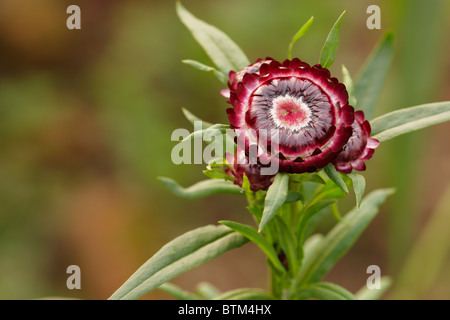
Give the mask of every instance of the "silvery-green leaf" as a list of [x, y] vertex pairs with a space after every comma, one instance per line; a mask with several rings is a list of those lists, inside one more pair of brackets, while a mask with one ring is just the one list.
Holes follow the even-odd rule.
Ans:
[[320, 63], [322, 67], [326, 68], [330, 68], [334, 62], [337, 49], [339, 40], [339, 31], [345, 11], [344, 11], [339, 17], [333, 26], [329, 33], [325, 43], [321, 51], [320, 58]]
[[180, 19], [190, 31], [194, 37], [221, 72], [226, 75], [232, 70], [238, 71], [250, 64], [249, 60], [241, 49], [223, 32], [217, 28], [197, 18], [193, 15], [179, 2], [177, 2], [176, 7], [177, 13]]
[[388, 113], [370, 121], [372, 129], [372, 137], [380, 141], [380, 142], [389, 140], [403, 134], [411, 132], [436, 124], [448, 121], [450, 120], [450, 101], [446, 101], [444, 102], [440, 102], [430, 103], [398, 110]]

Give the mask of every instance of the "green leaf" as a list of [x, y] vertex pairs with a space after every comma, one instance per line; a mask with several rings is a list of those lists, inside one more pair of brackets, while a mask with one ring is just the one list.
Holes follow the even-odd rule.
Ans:
[[394, 37], [392, 31], [388, 31], [383, 37], [378, 45], [374, 50], [361, 72], [354, 86], [354, 94], [358, 104], [358, 109], [363, 110], [367, 120], [371, 119], [373, 115], [379, 97], [389, 69], [391, 64], [394, 52]]
[[190, 292], [186, 291], [175, 285], [167, 282], [158, 287], [158, 289], [169, 294], [173, 296], [179, 300], [198, 300], [201, 298], [200, 297]]
[[291, 190], [287, 192], [289, 193], [288, 194], [286, 198], [285, 203], [293, 203], [299, 201], [303, 201], [303, 194], [299, 192]]
[[213, 169], [219, 167], [223, 167], [229, 165], [226, 163], [226, 159], [225, 159], [222, 157], [219, 157], [212, 159], [209, 161], [208, 160], [207, 169]]
[[188, 232], [176, 238], [165, 245], [137, 270], [109, 299], [113, 300], [118, 299], [131, 300], [136, 299], [186, 271], [198, 266], [232, 249], [239, 247], [248, 242], [248, 240], [240, 234], [230, 231], [230, 229], [223, 226], [208, 225]]
[[336, 203], [333, 203], [331, 206], [331, 211], [333, 214], [333, 215], [337, 222], [338, 222], [342, 221], [342, 217], [339, 211], [339, 209]]
[[321, 234], [316, 233], [312, 235], [304, 241], [303, 249], [304, 253], [303, 261], [303, 265], [309, 265], [314, 257], [316, 256], [317, 252], [320, 248], [321, 247], [321, 243], [325, 237]]
[[355, 106], [357, 105], [357, 101], [354, 95], [354, 84], [351, 76], [348, 70], [345, 66], [346, 65], [342, 65], [343, 83], [346, 87], [349, 97], [349, 104], [353, 106]]
[[261, 206], [257, 204], [252, 204], [251, 206], [247, 206], [246, 208], [256, 219], [258, 222], [261, 218], [262, 214], [262, 206]]
[[304, 232], [303, 239], [305, 239], [311, 235], [316, 229], [320, 222], [328, 215], [330, 211], [330, 207], [325, 207], [325, 208], [313, 215], [313, 216], [308, 223]]
[[338, 186], [331, 180], [328, 180], [325, 186], [316, 190], [313, 198], [309, 201], [309, 205], [316, 203], [322, 200], [328, 200], [341, 199], [346, 198], [347, 194]]
[[249, 288], [240, 288], [242, 289], [237, 289], [226, 292], [214, 298], [214, 300], [273, 300], [273, 297], [266, 291], [261, 289]]
[[206, 129], [212, 126], [213, 124], [202, 120], [193, 114], [188, 110], [186, 108], [182, 108], [182, 111], [185, 116], [189, 122], [190, 122], [193, 126], [196, 121], [200, 121], [202, 124], [202, 129]]
[[325, 237], [321, 234], [314, 234], [308, 238], [304, 242], [300, 247], [302, 248], [302, 256], [300, 262], [300, 267], [295, 278], [293, 280], [291, 287], [294, 288], [298, 288], [298, 283], [301, 281], [300, 276], [305, 265], [309, 265], [315, 256], [317, 251], [321, 248], [321, 243]]
[[304, 299], [313, 298], [321, 300], [356, 300], [355, 296], [346, 289], [338, 285], [332, 283], [326, 282], [320, 282], [316, 283], [313, 283], [299, 289], [296, 295], [296, 299]]
[[296, 230], [297, 230], [298, 242], [302, 244], [305, 237], [305, 233], [311, 219], [318, 213], [336, 202], [335, 200], [324, 200], [319, 202], [318, 202], [308, 206], [304, 209], [297, 223]]
[[275, 217], [277, 231], [280, 242], [280, 245], [286, 256], [288, 261], [288, 269], [292, 276], [295, 276], [298, 270], [298, 265], [297, 242], [295, 237], [291, 230], [284, 222], [280, 217]]
[[216, 169], [211, 169], [203, 170], [203, 173], [207, 176], [212, 179], [219, 179], [228, 180], [232, 181], [234, 179], [222, 170], [215, 168]]
[[369, 289], [365, 284], [355, 295], [356, 299], [359, 300], [377, 300], [381, 298], [384, 294], [390, 287], [392, 283], [392, 279], [388, 276], [384, 276], [380, 278], [380, 289]]
[[391, 112], [370, 121], [372, 129], [372, 137], [382, 142], [394, 138], [403, 134], [411, 132], [436, 124], [450, 120], [450, 101], [449, 101], [424, 104], [417, 106], [406, 108]]
[[334, 62], [337, 49], [339, 40], [338, 41], [339, 31], [343, 17], [346, 11], [344, 11], [340, 16], [330, 31], [327, 38], [325, 43], [321, 51], [320, 58], [320, 63], [322, 67], [326, 68], [330, 68]]
[[271, 244], [260, 234], [252, 227], [235, 222], [231, 221], [218, 221], [220, 223], [237, 232], [238, 232], [248, 239], [254, 243], [265, 253], [267, 257], [272, 263], [275, 268], [282, 273], [282, 274], [286, 272], [285, 268], [281, 263], [275, 250]]
[[210, 66], [206, 65], [194, 60], [186, 59], [181, 61], [183, 62], [183, 63], [193, 67], [194, 68], [200, 70], [200, 71], [211, 72], [215, 75], [218, 80], [224, 84], [227, 84], [228, 78], [225, 74], [214, 68]]
[[243, 189], [245, 193], [252, 193], [250, 186], [250, 183], [248, 178], [245, 173], [243, 174], [242, 191]]
[[292, 52], [293, 46], [297, 40], [306, 34], [312, 24], [314, 17], [311, 17], [298, 31], [293, 37], [289, 45], [287, 56], [288, 59], [292, 59]]
[[284, 173], [278, 173], [275, 177], [272, 185], [268, 188], [267, 193], [265, 201], [264, 209], [258, 232], [259, 231], [260, 233], [266, 224], [266, 223], [270, 221], [276, 213], [278, 209], [282, 206], [286, 199], [288, 194], [289, 180], [289, 175]]
[[393, 193], [393, 189], [380, 189], [371, 193], [362, 201], [361, 206], [358, 212], [355, 208], [347, 214], [326, 236], [320, 243], [320, 245], [316, 250], [314, 255], [308, 262], [303, 264], [300, 273], [300, 284], [312, 283], [320, 281], [323, 277], [345, 253], [349, 250], [356, 240], [376, 215], [379, 207], [389, 195]]
[[293, 181], [301, 183], [306, 182], [312, 182], [320, 184], [326, 184], [326, 182], [319, 174], [315, 173], [304, 173], [300, 174], [290, 174], [290, 177]]
[[207, 282], [200, 282], [196, 287], [195, 292], [200, 296], [206, 299], [213, 299], [218, 296], [222, 294], [221, 293], [216, 287], [211, 284]]
[[198, 130], [193, 132], [182, 140], [182, 142], [184, 142], [199, 137], [203, 137], [204, 135], [208, 135], [216, 132], [222, 134], [226, 133], [226, 131], [230, 129], [230, 126], [226, 124], [215, 124], [205, 129]]
[[365, 190], [365, 188], [366, 184], [364, 176], [355, 173], [351, 173], [347, 176], [352, 180], [353, 184], [353, 188], [355, 192], [357, 207], [358, 210], [360, 208], [360, 204], [362, 200]]
[[347, 186], [344, 181], [340, 175], [331, 163], [329, 163], [324, 169], [325, 172], [330, 179], [342, 190], [348, 195], [349, 191]]
[[194, 37], [221, 72], [226, 75], [232, 70], [238, 71], [251, 64], [244, 53], [227, 35], [215, 27], [197, 18], [184, 8], [180, 2], [176, 2], [176, 7], [177, 13], [180, 19], [183, 23], [190, 31]]
[[242, 189], [238, 186], [229, 181], [221, 180], [206, 180], [198, 182], [188, 188], [184, 188], [172, 179], [165, 177], [158, 177], [158, 181], [159, 180], [171, 191], [176, 195], [183, 198], [190, 199], [195, 199], [215, 194], [241, 194]]

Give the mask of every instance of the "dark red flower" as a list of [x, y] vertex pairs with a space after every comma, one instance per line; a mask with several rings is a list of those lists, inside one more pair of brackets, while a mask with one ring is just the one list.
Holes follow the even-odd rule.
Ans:
[[[233, 108], [227, 109], [228, 117], [232, 127], [235, 131], [246, 153], [248, 153], [252, 145], [257, 145], [259, 159], [277, 161], [281, 172], [299, 173], [316, 171], [334, 160], [348, 140], [352, 133], [351, 126], [354, 120], [354, 108], [348, 105], [348, 96], [345, 86], [336, 79], [330, 76], [330, 72], [319, 65], [312, 66], [296, 58], [292, 60], [286, 60], [282, 63], [270, 59], [260, 60], [239, 72], [230, 74], [230, 102]], [[254, 71], [258, 64], [259, 69]]]
[[333, 164], [337, 170], [343, 173], [349, 173], [353, 170], [364, 171], [366, 168], [364, 161], [370, 159], [374, 153], [374, 149], [379, 145], [379, 141], [370, 137], [371, 129], [369, 122], [364, 120], [364, 115], [363, 111], [355, 111], [355, 120], [352, 126], [353, 132], [347, 143], [334, 161]]
[[226, 158], [229, 168], [224, 171], [229, 175], [234, 178], [234, 184], [238, 185], [242, 188], [244, 174], [246, 175], [249, 181], [251, 191], [266, 190], [272, 183], [275, 175], [262, 175], [261, 173], [262, 165], [258, 163], [252, 163], [246, 155], [244, 151], [238, 148], [237, 147], [236, 155], [226, 154]]
[[230, 90], [236, 90], [237, 88], [237, 84], [242, 81], [245, 74], [248, 73], [255, 74], [253, 73], [258, 73], [259, 71], [260, 66], [264, 63], [269, 63], [274, 60], [268, 56], [266, 59], [260, 59], [256, 60], [256, 62], [248, 66], [237, 72], [233, 71], [230, 71], [229, 76], [228, 85], [229, 89], [227, 89], [221, 90], [221, 93], [224, 97], [229, 98], [230, 96]]

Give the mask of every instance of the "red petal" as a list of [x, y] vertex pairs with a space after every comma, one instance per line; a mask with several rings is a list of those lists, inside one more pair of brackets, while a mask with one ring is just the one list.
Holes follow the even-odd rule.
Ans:
[[364, 112], [360, 110], [356, 111], [355, 112], [355, 118], [359, 123], [363, 123], [364, 121], [365, 115], [364, 117]]
[[369, 137], [367, 141], [367, 146], [365, 147], [369, 148], [374, 149], [378, 147], [380, 143], [377, 139], [371, 138]]
[[358, 171], [365, 171], [366, 169], [366, 168], [365, 164], [363, 160], [358, 159], [354, 161], [351, 164], [352, 168]]
[[220, 89], [220, 94], [226, 98], [230, 98], [230, 90], [228, 89], [222, 89], [221, 91]]

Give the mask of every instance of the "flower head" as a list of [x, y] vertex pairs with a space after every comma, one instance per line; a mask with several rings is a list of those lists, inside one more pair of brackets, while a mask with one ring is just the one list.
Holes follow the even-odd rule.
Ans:
[[356, 111], [354, 123], [352, 125], [353, 133], [347, 143], [334, 161], [333, 164], [337, 170], [343, 173], [349, 173], [353, 170], [364, 171], [366, 168], [364, 161], [370, 159], [374, 153], [374, 149], [379, 145], [379, 141], [370, 137], [371, 129], [369, 122], [365, 120], [363, 111]]
[[352, 134], [351, 126], [354, 121], [354, 108], [348, 105], [348, 96], [345, 86], [336, 79], [331, 77], [329, 71], [319, 65], [312, 66], [296, 58], [292, 60], [286, 60], [282, 63], [271, 59], [260, 60], [236, 73], [230, 73], [229, 87], [230, 91], [230, 102], [233, 108], [227, 109], [228, 117], [232, 128], [237, 132], [237, 139], [241, 142], [246, 153], [248, 153], [251, 145], [258, 145], [258, 157], [274, 159], [278, 162], [280, 172], [300, 173], [307, 172], [312, 172], [324, 167], [335, 159]]
[[242, 187], [244, 174], [246, 175], [249, 181], [251, 191], [266, 190], [272, 183], [275, 175], [262, 175], [261, 172], [262, 165], [258, 163], [250, 161], [250, 160], [242, 149], [237, 148], [235, 156], [228, 153], [226, 155], [226, 160], [229, 168], [224, 171], [230, 176], [235, 179], [233, 183]]

